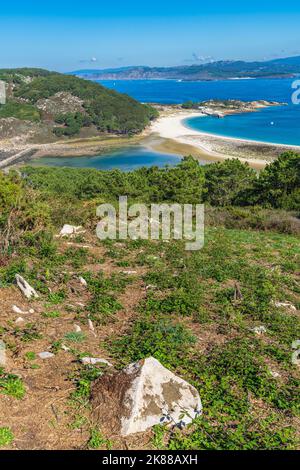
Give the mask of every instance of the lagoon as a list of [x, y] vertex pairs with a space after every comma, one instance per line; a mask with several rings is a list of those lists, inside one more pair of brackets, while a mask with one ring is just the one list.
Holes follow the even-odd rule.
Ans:
[[119, 169], [123, 171], [132, 171], [140, 167], [146, 167], [157, 166], [162, 167], [166, 165], [174, 166], [180, 162], [181, 158], [176, 155], [157, 152], [152, 151], [140, 146], [120, 149], [116, 151], [96, 156], [66, 157], [45, 157], [37, 159], [31, 161], [31, 165], [46, 166], [71, 167], [78, 168], [92, 168], [100, 170], [106, 170]]

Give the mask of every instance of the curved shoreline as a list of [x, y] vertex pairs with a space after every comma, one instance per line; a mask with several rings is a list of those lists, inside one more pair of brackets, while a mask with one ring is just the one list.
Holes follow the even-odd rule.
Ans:
[[185, 122], [186, 118], [205, 117], [205, 113], [185, 110], [178, 107], [165, 106], [160, 115], [144, 132], [133, 137], [117, 137], [99, 136], [91, 138], [81, 138], [42, 144], [26, 144], [10, 147], [0, 145], [0, 154], [2, 149], [8, 152], [7, 157], [0, 158], [0, 167], [3, 168], [16, 164], [27, 162], [34, 158], [57, 156], [55, 157], [95, 156], [111, 149], [129, 146], [140, 145], [153, 151], [180, 156], [191, 155], [203, 163], [210, 163], [235, 158], [257, 170], [260, 170], [286, 150], [290, 150], [300, 153], [300, 146], [292, 146], [285, 144], [276, 144], [258, 141], [253, 141], [207, 133], [192, 129]]
[[[153, 122], [147, 132], [148, 135], [157, 136], [163, 141], [158, 145], [150, 146], [157, 149], [163, 150], [167, 143], [169, 150], [173, 148], [173, 151], [182, 155], [181, 145], [186, 146], [188, 151], [198, 159], [210, 161], [222, 161], [232, 158], [237, 158], [242, 161], [257, 169], [261, 169], [276, 158], [281, 153], [289, 149], [300, 153], [300, 146], [294, 146], [283, 144], [279, 144], [235, 138], [202, 132], [194, 129], [186, 125], [185, 120], [189, 118], [206, 116], [200, 112], [191, 112], [176, 109], [176, 112], [171, 112], [161, 115], [157, 120]], [[261, 158], [262, 154], [265, 158]]]
[[[253, 144], [264, 145], [268, 145], [274, 147], [284, 148], [291, 149], [296, 149], [299, 153], [300, 151], [300, 145], [282, 144], [273, 142], [263, 141], [252, 139], [245, 139], [237, 137], [228, 136], [224, 136], [219, 134], [205, 132], [200, 130], [193, 129], [192, 127], [185, 124], [185, 122], [187, 118], [183, 118], [185, 119], [182, 119], [182, 124], [185, 128], [204, 136], [210, 136], [230, 141], [234, 141], [242, 143]], [[206, 117], [208, 116], [201, 114], [196, 115], [198, 116], [188, 116], [192, 118], [195, 117]]]

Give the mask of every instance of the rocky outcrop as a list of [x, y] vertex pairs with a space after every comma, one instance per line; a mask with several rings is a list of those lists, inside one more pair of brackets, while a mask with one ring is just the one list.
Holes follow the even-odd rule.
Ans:
[[52, 118], [57, 115], [61, 114], [81, 112], [81, 113], [85, 113], [83, 105], [83, 100], [76, 96], [75, 96], [68, 92], [59, 92], [49, 98], [45, 99], [41, 99], [37, 101], [36, 105], [38, 109], [42, 112], [45, 118]]
[[109, 428], [112, 432], [124, 436], [145, 431], [153, 426], [161, 423], [181, 428], [201, 414], [202, 406], [200, 397], [196, 389], [188, 383], [161, 365], [159, 361], [151, 357], [132, 364], [122, 371], [112, 375], [104, 375], [97, 380], [92, 388], [91, 399], [95, 418], [103, 429]]

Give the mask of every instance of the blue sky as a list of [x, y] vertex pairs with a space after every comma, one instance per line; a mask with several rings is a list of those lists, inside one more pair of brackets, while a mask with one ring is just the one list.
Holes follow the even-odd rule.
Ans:
[[15, 0], [1, 5], [0, 16], [0, 67], [35, 66], [64, 71], [68, 71], [83, 68], [119, 67], [129, 65], [173, 65], [199, 63], [203, 60], [234, 59], [244, 59], [253, 60], [300, 54], [300, 1], [277, 2], [252, 0], [247, 2], [237, 1], [163, 0], [142, 1], [132, 0], [95, 0], [87, 1], [53, 0], [48, 2]]

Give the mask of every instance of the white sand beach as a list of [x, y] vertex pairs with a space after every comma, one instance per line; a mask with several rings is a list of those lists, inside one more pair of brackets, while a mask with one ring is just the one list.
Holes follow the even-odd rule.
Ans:
[[[184, 121], [188, 118], [205, 116], [202, 113], [176, 109], [175, 111], [167, 113], [163, 113], [157, 120], [153, 122], [148, 131], [148, 134], [158, 135], [160, 138], [168, 140], [191, 147], [200, 151], [202, 159], [204, 155], [209, 159], [222, 161], [231, 158], [238, 158], [256, 168], [262, 168], [284, 151], [288, 149], [299, 151], [299, 147], [254, 141], [250, 141], [239, 139], [214, 135], [194, 130], [185, 125]], [[179, 145], [178, 153], [183, 153]], [[174, 152], [177, 148], [174, 144]]]

